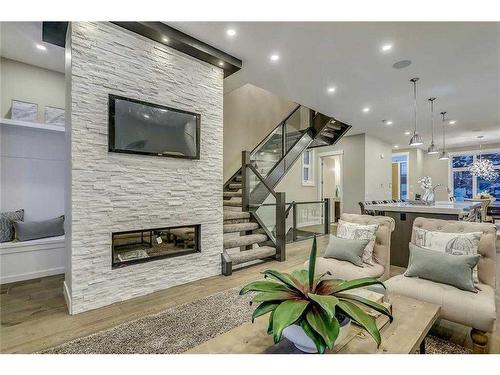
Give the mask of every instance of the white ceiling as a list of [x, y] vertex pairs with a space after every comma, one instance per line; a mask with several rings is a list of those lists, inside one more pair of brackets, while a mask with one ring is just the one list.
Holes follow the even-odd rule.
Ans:
[[[439, 112], [446, 110], [450, 118], [458, 122], [447, 127], [447, 144], [451, 147], [474, 145], [478, 135], [484, 135], [484, 143], [500, 142], [500, 23], [442, 23], [388, 23], [384, 22], [344, 23], [340, 22], [320, 23], [260, 23], [183, 22], [169, 24], [197, 38], [213, 45], [243, 60], [243, 69], [225, 80], [226, 92], [246, 84], [251, 83], [332, 116], [353, 126], [350, 134], [366, 132], [403, 148], [407, 147], [409, 136], [404, 135], [404, 131], [413, 129], [412, 93], [409, 78], [421, 77], [418, 85], [419, 131], [428, 143], [430, 136], [430, 108], [426, 99], [435, 95], [436, 125], [441, 125]], [[64, 49], [41, 41], [41, 22], [0, 22], [0, 54], [5, 57], [58, 71], [64, 72]], [[392, 67], [393, 63], [405, 59], [413, 60], [408, 68], [397, 70]], [[394, 46], [390, 52], [382, 53], [379, 47], [389, 42]], [[281, 55], [278, 63], [270, 63], [269, 56], [273, 53]], [[232, 39], [225, 34], [229, 26], [238, 32]], [[46, 45], [48, 51], [41, 51], [36, 48], [37, 43]], [[393, 121], [393, 125], [385, 126], [381, 123], [384, 119]], [[337, 89], [330, 95], [326, 89], [332, 85]], [[371, 112], [363, 113], [362, 108], [369, 106]], [[440, 135], [436, 135], [437, 145], [441, 144]]]
[[[386, 22], [344, 23], [340, 22], [322, 23], [271, 23], [181, 22], [170, 25], [219, 48], [243, 60], [243, 69], [225, 80], [225, 90], [231, 90], [248, 82], [335, 117], [353, 126], [351, 134], [366, 132], [404, 148], [408, 146], [409, 137], [403, 133], [413, 127], [412, 89], [408, 79], [420, 76], [418, 87], [419, 130], [426, 141], [430, 141], [430, 106], [426, 99], [432, 96], [438, 97], [435, 103], [436, 124], [441, 125], [439, 111], [447, 111], [450, 118], [458, 122], [447, 127], [450, 146], [463, 146], [477, 143], [476, 136], [482, 134], [486, 143], [500, 142], [500, 23], [443, 23], [402, 23]], [[392, 67], [393, 63], [407, 58], [413, 62], [408, 68], [397, 70]], [[381, 46], [387, 43], [393, 44], [392, 51], [385, 53], [381, 52]], [[230, 39], [226, 34], [227, 27], [235, 29], [238, 35]], [[272, 53], [280, 54], [280, 61], [271, 64], [269, 57]], [[381, 125], [384, 119], [394, 121], [392, 126]], [[326, 93], [329, 86], [336, 86], [335, 94]], [[367, 106], [372, 109], [364, 114], [361, 109]]]
[[[42, 41], [42, 22], [0, 22], [0, 55], [3, 57], [52, 70], [64, 73], [64, 48], [59, 47]], [[36, 46], [38, 44], [46, 46], [46, 51], [39, 50]]]

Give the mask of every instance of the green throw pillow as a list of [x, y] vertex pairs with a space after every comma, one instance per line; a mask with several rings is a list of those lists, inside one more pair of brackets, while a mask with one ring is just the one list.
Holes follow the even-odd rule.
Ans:
[[473, 292], [477, 292], [473, 280], [473, 270], [479, 261], [480, 255], [455, 255], [428, 250], [410, 243], [409, 245], [410, 251], [409, 265], [404, 275], [410, 277], [416, 277], [454, 286], [460, 289]]
[[363, 263], [362, 256], [365, 248], [370, 241], [370, 239], [348, 239], [342, 238], [332, 235], [330, 235], [329, 243], [324, 255], [325, 258], [334, 258], [334, 259], [347, 261], [357, 266], [363, 267]]

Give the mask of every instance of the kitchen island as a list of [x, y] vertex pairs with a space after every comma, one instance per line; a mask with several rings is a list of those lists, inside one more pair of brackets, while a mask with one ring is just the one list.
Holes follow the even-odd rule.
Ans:
[[411, 240], [412, 229], [415, 218], [420, 217], [449, 220], [457, 220], [468, 213], [471, 209], [475, 209], [481, 204], [474, 202], [441, 202], [437, 201], [429, 205], [413, 202], [407, 202], [380, 204], [369, 205], [366, 208], [377, 212], [377, 214], [392, 217], [395, 221], [395, 228], [391, 238], [391, 265], [402, 267], [407, 267], [409, 256], [409, 243]]

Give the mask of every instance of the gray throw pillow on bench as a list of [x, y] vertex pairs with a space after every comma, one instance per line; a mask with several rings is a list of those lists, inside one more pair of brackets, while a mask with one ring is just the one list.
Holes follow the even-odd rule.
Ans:
[[411, 243], [409, 244], [410, 252], [409, 265], [404, 275], [410, 277], [416, 277], [454, 286], [460, 289], [473, 292], [477, 292], [474, 285], [473, 274], [473, 270], [479, 261], [480, 255], [455, 255], [437, 252], [433, 250], [424, 249]]
[[0, 213], [0, 242], [8, 242], [14, 240], [14, 221], [24, 221], [24, 209], [19, 209], [21, 210], [5, 212]]
[[325, 258], [334, 258], [334, 259], [347, 261], [357, 266], [363, 267], [363, 261], [362, 257], [365, 248], [370, 241], [370, 239], [348, 239], [342, 238], [332, 235], [330, 235], [329, 243], [324, 255]]
[[43, 238], [58, 236], [64, 235], [64, 215], [56, 218], [42, 221], [22, 222], [18, 221], [14, 222], [15, 232], [15, 236], [17, 240], [21, 241], [25, 241]]

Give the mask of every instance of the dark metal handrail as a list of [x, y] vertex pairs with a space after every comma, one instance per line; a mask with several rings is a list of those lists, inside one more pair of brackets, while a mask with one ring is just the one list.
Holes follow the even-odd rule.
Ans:
[[[286, 205], [290, 205], [311, 204], [324, 204], [325, 202], [324, 200], [320, 200], [318, 201], [294, 201], [285, 203]], [[249, 204], [250, 207], [273, 206], [277, 205], [274, 203], [263, 203], [261, 204]], [[288, 207], [286, 212], [290, 211], [290, 207]]]

